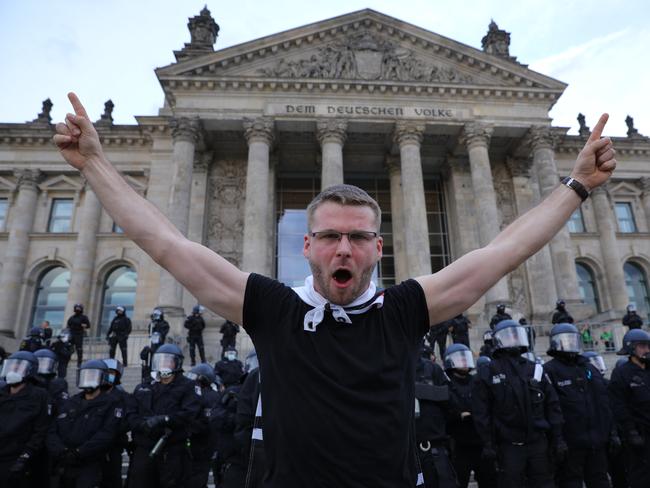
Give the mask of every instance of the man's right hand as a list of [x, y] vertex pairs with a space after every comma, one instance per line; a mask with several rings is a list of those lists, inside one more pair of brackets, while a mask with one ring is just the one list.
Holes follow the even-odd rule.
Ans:
[[65, 122], [56, 124], [56, 134], [53, 139], [61, 154], [68, 163], [78, 170], [82, 171], [89, 159], [104, 157], [103, 155], [99, 137], [85, 109], [75, 94], [70, 92], [68, 97], [75, 111], [74, 115], [69, 113], [66, 115]]

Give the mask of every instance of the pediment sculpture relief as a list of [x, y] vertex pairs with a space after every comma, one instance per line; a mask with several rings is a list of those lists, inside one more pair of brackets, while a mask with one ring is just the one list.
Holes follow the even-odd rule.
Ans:
[[449, 67], [422, 60], [411, 50], [405, 48], [389, 40], [380, 38], [367, 31], [340, 41], [331, 43], [318, 49], [318, 52], [305, 59], [294, 60], [280, 59], [274, 67], [258, 69], [262, 75], [277, 78], [360, 79], [367, 80], [436, 82], [449, 83], [470, 83], [474, 81], [472, 76]]

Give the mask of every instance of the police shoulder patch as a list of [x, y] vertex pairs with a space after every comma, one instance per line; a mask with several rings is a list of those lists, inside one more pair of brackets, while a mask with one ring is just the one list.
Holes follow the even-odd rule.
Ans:
[[114, 415], [117, 418], [121, 418], [123, 415], [123, 409], [118, 407], [119, 408], [115, 408]]

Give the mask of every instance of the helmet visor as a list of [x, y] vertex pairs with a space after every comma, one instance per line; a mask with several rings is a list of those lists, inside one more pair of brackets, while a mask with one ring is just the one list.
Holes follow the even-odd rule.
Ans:
[[30, 361], [23, 359], [8, 359], [4, 361], [2, 370], [0, 377], [4, 377], [7, 384], [16, 384], [22, 382], [27, 376], [31, 367]]
[[160, 373], [163, 376], [172, 374], [177, 368], [177, 359], [174, 354], [164, 353], [155, 353], [152, 360], [152, 371]]
[[56, 367], [56, 363], [55, 359], [48, 357], [38, 357], [38, 374], [51, 374], [55, 372]]
[[471, 369], [475, 368], [475, 364], [473, 356], [471, 351], [456, 351], [446, 356], [445, 361], [445, 369]]
[[521, 327], [507, 327], [493, 333], [493, 339], [497, 348], [511, 348], [522, 347], [529, 348], [529, 343], [525, 328]]
[[78, 382], [77, 386], [81, 389], [89, 388], [91, 389], [98, 388], [102, 382], [102, 378], [104, 371], [97, 369], [81, 369], [79, 373]]
[[578, 334], [571, 332], [557, 334], [551, 337], [551, 349], [558, 351], [566, 352], [579, 353], [582, 351], [582, 347], [580, 338]]
[[594, 356], [589, 358], [589, 362], [595, 367], [603, 374], [607, 371], [607, 369], [606, 365], [602, 356], [598, 355], [599, 356]]

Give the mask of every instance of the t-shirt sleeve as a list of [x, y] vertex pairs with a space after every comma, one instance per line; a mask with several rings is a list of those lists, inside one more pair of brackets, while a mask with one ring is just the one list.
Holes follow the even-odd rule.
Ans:
[[409, 279], [397, 285], [389, 287], [386, 291], [386, 300], [398, 310], [400, 315], [400, 322], [402, 323], [406, 333], [413, 342], [419, 342], [429, 329], [429, 316], [425, 294], [420, 284], [415, 279]]
[[276, 280], [252, 272], [248, 279], [245, 292], [243, 312], [243, 326], [246, 331], [254, 340], [258, 337], [272, 333], [269, 329], [276, 328], [290, 320], [290, 310], [295, 309], [296, 300], [300, 300], [293, 290]]

